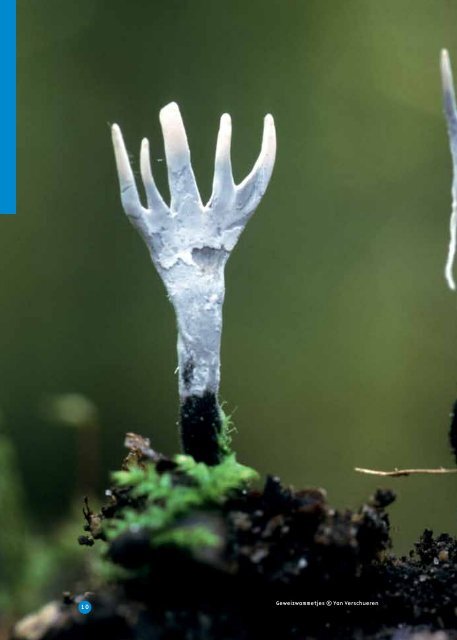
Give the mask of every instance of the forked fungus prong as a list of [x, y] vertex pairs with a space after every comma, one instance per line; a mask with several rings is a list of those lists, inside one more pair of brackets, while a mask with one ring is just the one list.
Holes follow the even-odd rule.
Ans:
[[452, 210], [450, 222], [450, 237], [448, 255], [445, 270], [445, 275], [448, 285], [452, 290], [456, 289], [453, 273], [453, 267], [455, 258], [457, 243], [457, 111], [452, 72], [448, 51], [443, 49], [441, 53], [441, 58], [440, 62], [444, 102], [444, 108], [448, 131], [452, 159], [453, 167], [452, 196]]

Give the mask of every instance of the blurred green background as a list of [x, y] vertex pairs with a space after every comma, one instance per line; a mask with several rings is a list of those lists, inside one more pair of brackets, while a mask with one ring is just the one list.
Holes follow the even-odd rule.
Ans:
[[405, 551], [424, 527], [457, 533], [457, 477], [418, 477], [383, 481], [355, 474], [354, 465], [379, 468], [453, 466], [447, 440], [450, 407], [457, 396], [457, 297], [446, 289], [443, 272], [448, 240], [451, 167], [442, 109], [438, 64], [439, 48], [448, 46], [457, 69], [457, 2], [441, 0], [154, 0], [18, 0], [18, 215], [0, 220], [0, 401], [19, 461], [28, 513], [37, 528], [45, 531], [67, 510], [78, 486], [78, 437], [73, 429], [49, 423], [40, 408], [46, 395], [74, 391], [88, 395], [99, 408], [101, 425], [98, 494], [123, 455], [123, 434], [130, 429], [150, 436], [154, 448], [171, 454], [178, 449], [175, 329], [172, 309], [143, 244], [121, 210], [108, 124], [120, 123], [137, 169], [140, 138], [149, 136], [157, 183], [168, 197], [158, 112], [168, 101], [177, 100], [183, 114], [202, 197], [209, 198], [219, 115], [226, 110], [233, 118], [233, 166], [236, 180], [245, 176], [259, 151], [263, 114], [273, 113], [278, 131], [278, 157], [270, 188], [228, 264], [223, 343], [222, 395], [238, 429], [234, 444], [241, 460], [265, 473], [277, 473], [287, 484], [324, 486], [336, 507], [356, 506], [379, 485], [391, 485], [400, 496], [391, 511], [397, 549]]

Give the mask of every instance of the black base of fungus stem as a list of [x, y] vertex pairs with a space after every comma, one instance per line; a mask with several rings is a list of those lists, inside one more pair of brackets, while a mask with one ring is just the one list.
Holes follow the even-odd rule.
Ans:
[[220, 445], [220, 439], [222, 427], [221, 412], [215, 395], [208, 392], [201, 397], [197, 396], [189, 396], [181, 406], [180, 416], [181, 428], [181, 439], [184, 452], [192, 457], [198, 462], [202, 462], [212, 466], [222, 462], [223, 452]]
[[457, 464], [457, 400], [454, 404], [453, 409], [451, 415], [451, 424], [450, 426], [449, 437], [451, 448], [455, 457], [456, 462]]

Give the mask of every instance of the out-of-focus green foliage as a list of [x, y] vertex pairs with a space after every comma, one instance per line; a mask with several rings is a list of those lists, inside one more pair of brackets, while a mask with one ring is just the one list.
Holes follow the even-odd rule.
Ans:
[[13, 605], [21, 584], [26, 563], [27, 539], [27, 532], [21, 480], [18, 473], [17, 462], [14, 449], [10, 440], [3, 431], [0, 417], [0, 511], [2, 515], [0, 529], [0, 620], [6, 609]]
[[83, 591], [87, 586], [93, 563], [96, 559], [94, 554], [90, 555], [87, 549], [79, 546], [77, 540], [82, 531], [81, 520], [81, 509], [79, 504], [70, 509], [70, 516], [58, 523], [55, 529], [46, 535], [33, 535], [30, 530], [24, 555], [25, 565], [18, 591], [16, 600], [11, 603], [15, 611], [24, 613], [29, 612], [41, 606], [44, 601], [60, 597], [61, 593], [70, 587], [75, 588], [80, 587]]
[[0, 530], [0, 636], [3, 630], [2, 625], [4, 620], [10, 620], [41, 605], [46, 598], [52, 599], [70, 584], [76, 586], [79, 580], [84, 588], [96, 558], [77, 544], [77, 539], [82, 530], [82, 512], [80, 503], [72, 505], [70, 495], [68, 507], [64, 513], [56, 515], [46, 533], [36, 532], [31, 519], [27, 517], [25, 509], [26, 503], [15, 450], [10, 439], [3, 429], [0, 422], [0, 511], [2, 515]]
[[98, 421], [99, 417], [97, 408], [91, 400], [82, 394], [76, 393], [67, 393], [65, 394], [58, 394], [47, 397], [43, 405], [43, 412], [51, 422], [59, 423], [68, 426], [84, 429]]
[[[0, 400], [11, 416], [32, 517], [50, 529], [56, 513], [64, 512], [75, 485], [76, 435], [35, 416], [42, 395], [78, 390], [92, 397], [103, 417], [101, 481], [119, 461], [124, 431], [134, 430], [150, 437], [153, 448], [170, 454], [178, 451], [175, 331], [172, 310], [143, 245], [125, 218], [120, 205], [108, 124], [120, 122], [137, 171], [140, 139], [150, 137], [153, 169], [159, 186], [167, 196], [165, 158], [158, 120], [159, 109], [172, 99], [179, 103], [186, 123], [197, 180], [209, 197], [218, 118], [226, 110], [233, 117], [233, 164], [236, 178], [246, 174], [258, 151], [263, 114], [274, 114], [278, 135], [278, 158], [271, 185], [228, 264], [222, 359], [222, 392], [230, 407], [237, 407], [235, 448], [240, 460], [261, 471], [277, 473], [288, 483], [325, 486], [332, 504], [359, 504], [380, 482], [354, 474], [352, 467], [434, 466], [451, 464], [447, 443], [448, 413], [457, 393], [457, 299], [444, 287], [443, 268], [447, 244], [451, 167], [441, 103], [438, 63], [439, 49], [447, 45], [457, 66], [457, 5], [449, 0], [230, 0], [138, 0], [130, 4], [122, 0], [18, 0], [18, 128], [19, 214], [0, 220], [0, 307]], [[455, 478], [406, 478], [389, 482], [401, 495], [391, 511], [396, 541], [404, 550], [425, 526], [457, 532]]]

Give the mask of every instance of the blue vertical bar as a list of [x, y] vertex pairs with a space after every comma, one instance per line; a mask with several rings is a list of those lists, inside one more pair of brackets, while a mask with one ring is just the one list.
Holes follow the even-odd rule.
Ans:
[[16, 0], [0, 0], [0, 214], [16, 214]]

